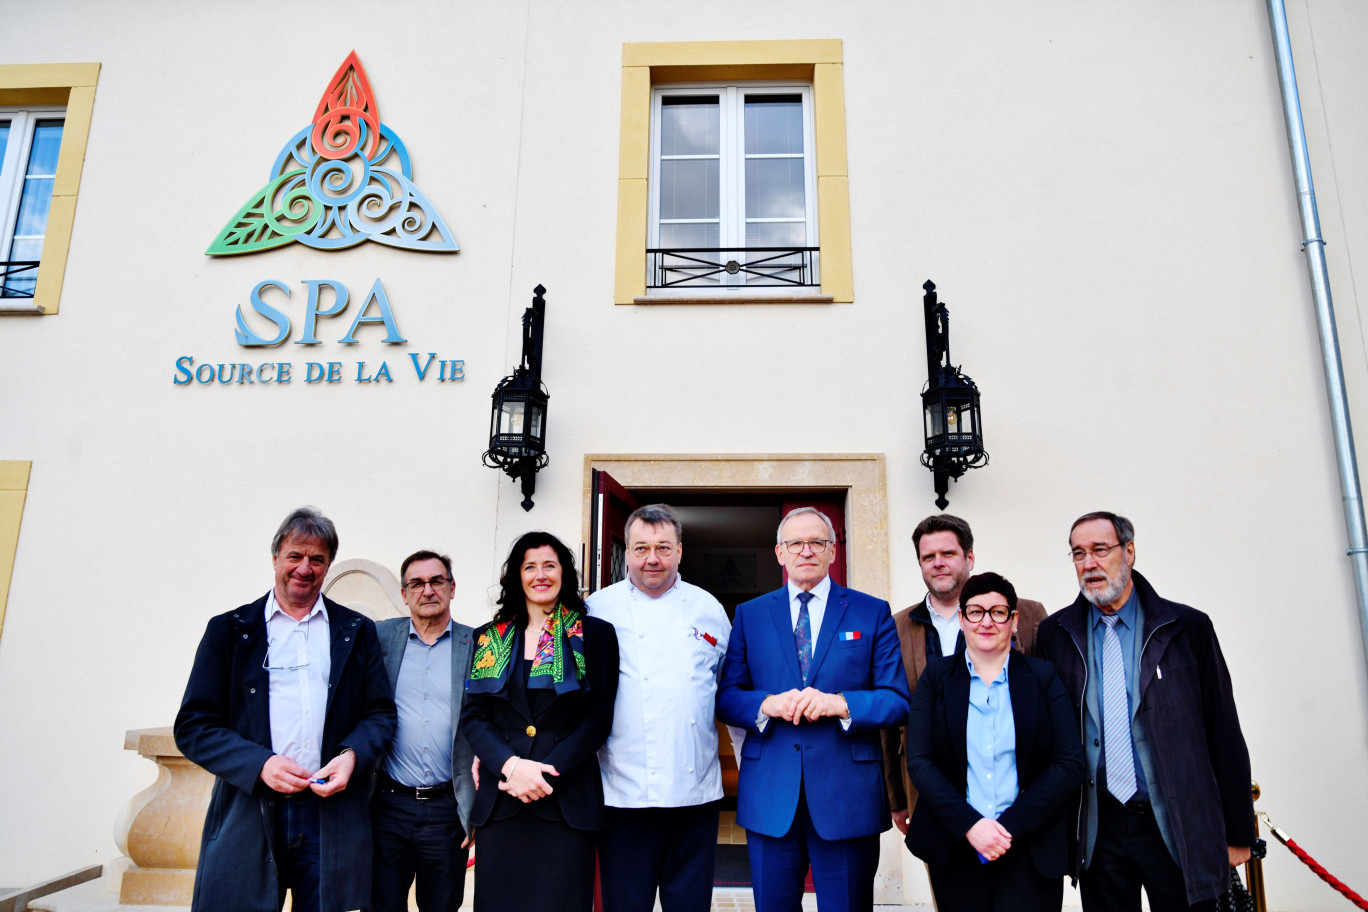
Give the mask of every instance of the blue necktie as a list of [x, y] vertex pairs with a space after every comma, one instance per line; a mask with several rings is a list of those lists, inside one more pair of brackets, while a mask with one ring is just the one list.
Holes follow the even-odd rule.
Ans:
[[812, 657], [812, 635], [808, 604], [814, 597], [812, 593], [807, 591], [798, 593], [797, 597], [800, 603], [797, 619], [794, 629], [794, 637], [803, 685], [807, 684], [808, 672]]
[[1119, 617], [1115, 615], [1104, 615], [1100, 618], [1106, 626], [1103, 636], [1103, 714], [1107, 788], [1115, 798], [1124, 805], [1135, 794], [1137, 787], [1133, 753], [1124, 658], [1116, 627]]

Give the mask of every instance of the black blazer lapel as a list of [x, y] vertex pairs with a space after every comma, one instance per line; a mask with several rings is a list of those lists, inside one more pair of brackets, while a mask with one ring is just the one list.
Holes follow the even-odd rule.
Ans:
[[[264, 615], [266, 601], [264, 597], [234, 613], [235, 628], [234, 637], [234, 654], [240, 674], [239, 686], [246, 692], [269, 693], [269, 680], [265, 665], [267, 653], [266, 625]], [[269, 699], [243, 699], [249, 718], [253, 741], [267, 746], [271, 745], [269, 710]]]
[[325, 718], [331, 712], [335, 695], [340, 690], [337, 686], [356, 641], [362, 620], [361, 616], [330, 600], [325, 599], [325, 606], [328, 610], [331, 639], [328, 698]]
[[1014, 653], [1009, 660], [1008, 683], [1011, 700], [1015, 735], [1016, 763], [1019, 787], [1027, 781], [1027, 771], [1031, 769], [1032, 749], [1034, 744], [1039, 712], [1039, 687], [1034, 671], [1019, 653]]
[[527, 681], [522, 671], [522, 661], [525, 632], [520, 630], [515, 636], [506, 689], [507, 699], [511, 707], [525, 719], [532, 722], [533, 717], [527, 691]]
[[1132, 713], [1134, 717], [1154, 676], [1155, 668], [1160, 665], [1160, 660], [1179, 628], [1176, 614], [1156, 596], [1152, 598], [1145, 598], [1146, 592], [1141, 589], [1142, 607], [1145, 614], [1142, 635], [1143, 650], [1139, 660], [1139, 671], [1138, 682], [1139, 698], [1133, 701]]
[[949, 742], [957, 776], [953, 783], [960, 788], [967, 786], [967, 720], [969, 709], [970, 676], [966, 665], [961, 657], [957, 655], [950, 659], [954, 664], [945, 684], [945, 698], [942, 705], [946, 714], [944, 720], [949, 736]]

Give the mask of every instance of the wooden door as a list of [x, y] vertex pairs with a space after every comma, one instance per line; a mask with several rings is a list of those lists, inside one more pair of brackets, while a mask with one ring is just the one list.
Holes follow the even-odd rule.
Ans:
[[592, 470], [590, 566], [583, 570], [589, 593], [626, 578], [626, 544], [624, 529], [627, 518], [640, 504], [638, 499], [618, 483], [606, 471]]

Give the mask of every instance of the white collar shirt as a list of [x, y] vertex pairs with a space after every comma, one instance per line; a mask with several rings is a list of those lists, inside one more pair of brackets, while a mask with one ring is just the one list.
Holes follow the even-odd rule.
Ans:
[[620, 648], [619, 681], [611, 733], [599, 753], [605, 805], [622, 808], [685, 807], [703, 804], [723, 797], [715, 716], [715, 696], [730, 633], [730, 623], [720, 603], [703, 589], [677, 579], [673, 587], [654, 599], [625, 579], [595, 593], [586, 601], [590, 614], [614, 624]]
[[330, 670], [330, 634], [328, 614], [321, 595], [303, 620], [295, 621], [278, 605], [273, 590], [268, 594], [265, 609], [267, 644], [265, 663], [269, 684], [269, 718], [273, 753], [290, 758], [312, 773], [322, 766], [322, 739], [327, 703], [327, 687]]

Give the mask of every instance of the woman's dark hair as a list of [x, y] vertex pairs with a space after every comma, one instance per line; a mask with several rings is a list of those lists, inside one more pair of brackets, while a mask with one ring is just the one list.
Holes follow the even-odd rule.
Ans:
[[532, 531], [524, 534], [514, 542], [502, 572], [500, 589], [494, 621], [498, 623], [513, 622], [519, 627], [525, 627], [529, 616], [521, 580], [520, 570], [528, 551], [544, 546], [554, 549], [562, 568], [562, 579], [559, 600], [566, 608], [583, 613], [586, 609], [579, 594], [579, 580], [572, 551], [554, 535], [543, 531]]
[[1018, 607], [1018, 599], [1016, 591], [1013, 585], [1001, 575], [991, 572], [972, 575], [966, 582], [962, 590], [959, 603], [962, 611], [970, 598], [987, 593], [997, 593], [1002, 595], [1007, 599], [1009, 608], [1014, 614]]

